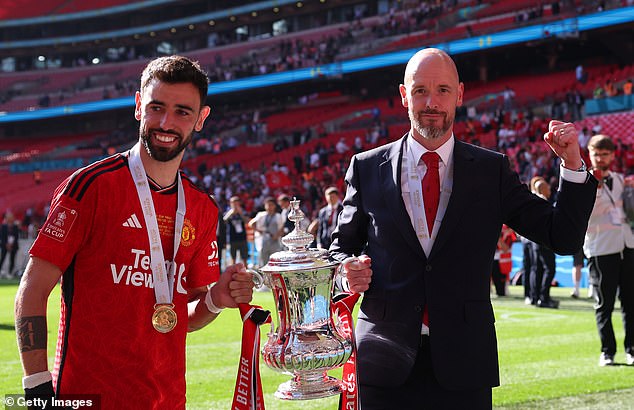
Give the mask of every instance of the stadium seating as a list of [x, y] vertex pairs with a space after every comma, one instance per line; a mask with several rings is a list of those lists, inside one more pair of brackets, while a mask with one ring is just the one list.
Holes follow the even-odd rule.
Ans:
[[[382, 119], [388, 119], [389, 138], [393, 140], [403, 135], [409, 128], [406, 111], [395, 94], [391, 105], [386, 99], [359, 101], [340, 92], [322, 95], [304, 106], [279, 108], [285, 110], [272, 115], [261, 114], [270, 134], [288, 136], [294, 131], [326, 125], [333, 125], [334, 130], [324, 137], [311, 139], [307, 143], [276, 152], [270, 142], [260, 145], [245, 145], [213, 155], [207, 154], [188, 159], [183, 166], [194, 171], [203, 161], [209, 168], [238, 162], [244, 169], [260, 169], [276, 162], [286, 165], [292, 170], [294, 156], [304, 157], [320, 145], [330, 148], [342, 137], [350, 147], [357, 136], [364, 137], [372, 122], [372, 109], [379, 108]], [[14, 111], [36, 107], [42, 94], [49, 93], [53, 104], [67, 104], [102, 99], [105, 85], [112, 90], [112, 83], [134, 81], [135, 87], [144, 61], [130, 61], [120, 63], [0, 75], [0, 90], [12, 89], [17, 95], [10, 101], [0, 106], [0, 111]], [[101, 149], [93, 146], [84, 150], [77, 149], [82, 142], [95, 139], [94, 135], [56, 137], [42, 141], [0, 140], [0, 179], [6, 192], [0, 199], [0, 208], [23, 209], [28, 206], [40, 206], [47, 202], [53, 189], [71, 170], [42, 172], [42, 183], [35, 184], [31, 173], [9, 174], [7, 163], [32, 160], [45, 156], [52, 159], [88, 158], [99, 154]], [[465, 99], [466, 105], [495, 108], [501, 101], [501, 92], [507, 85], [516, 91], [516, 104], [522, 107], [542, 102], [546, 97], [562, 95], [577, 84], [573, 69], [539, 75], [525, 74], [500, 78], [486, 84], [467, 84]], [[420, 31], [408, 36], [397, 36], [383, 48], [375, 49], [371, 52], [418, 47], [426, 43], [467, 36], [467, 23], [474, 34], [484, 33], [514, 26], [515, 11], [519, 8], [533, 6], [534, 1], [523, 0], [517, 1], [504, 0], [495, 2], [479, 11], [471, 21], [463, 22], [431, 36], [427, 31]], [[225, 62], [251, 58], [255, 49], [259, 58], [275, 57], [281, 40], [301, 39], [318, 41], [327, 36], [336, 36], [348, 23], [343, 23], [273, 38], [228, 45], [187, 53], [206, 66], [213, 67], [218, 55]], [[579, 88], [588, 96], [596, 83], [602, 83], [608, 78], [621, 81], [634, 75], [634, 64], [621, 68], [611, 64], [585, 66], [590, 81]], [[595, 117], [603, 125], [603, 132], [628, 144], [634, 143], [630, 130], [634, 128], [634, 112]], [[101, 2], [59, 1], [37, 1], [38, 15], [73, 12], [97, 7], [97, 3], [109, 6], [125, 2], [114, 0], [106, 0]], [[497, 148], [496, 129], [485, 133], [479, 128], [475, 139], [484, 147]], [[467, 135], [465, 122], [457, 122], [454, 131], [457, 137], [463, 139]], [[594, 125], [595, 118], [579, 121], [578, 127]], [[380, 24], [380, 17], [376, 16], [363, 21], [369, 24]], [[62, 102], [57, 99], [61, 89], [69, 91]], [[349, 155], [333, 154], [331, 160], [347, 159]], [[543, 14], [548, 17], [552, 13], [548, 3]], [[15, 1], [24, 7], [30, 1]]]
[[[66, 69], [59, 69], [21, 73], [0, 76], [0, 89], [5, 90], [16, 88], [17, 96], [4, 104], [0, 104], [0, 111], [17, 111], [37, 108], [41, 97], [48, 94], [51, 105], [63, 105], [101, 99], [105, 86], [112, 96], [112, 84], [119, 82], [136, 81], [143, 64], [142, 60], [123, 63], [104, 64]], [[335, 37], [348, 27], [349, 23], [340, 23], [264, 39], [232, 44], [184, 53], [198, 60], [203, 66], [214, 67], [218, 55], [225, 64], [230, 61], [237, 62], [257, 54], [259, 60], [265, 61], [279, 55], [279, 42], [300, 39], [305, 42], [312, 41], [319, 42], [328, 37]], [[81, 3], [85, 9], [102, 7], [102, 3], [114, 5], [121, 1], [110, 0], [106, 1], [74, 2], [64, 2], [65, 8], [80, 7], [75, 3]], [[374, 27], [382, 23], [382, 16], [372, 16], [363, 19], [363, 26]], [[397, 42], [396, 46], [400, 48], [417, 45]], [[60, 100], [58, 96], [63, 92], [72, 96]], [[464, 25], [457, 30], [464, 33]], [[372, 53], [383, 52], [380, 48]], [[90, 84], [86, 83], [86, 78], [91, 79]]]
[[4, 1], [0, 10], [0, 20], [17, 19], [71, 13], [88, 10], [111, 7], [128, 3], [126, 0], [95, 0], [87, 1], [77, 0], [73, 1], [61, 0], [12, 0], [10, 1]]

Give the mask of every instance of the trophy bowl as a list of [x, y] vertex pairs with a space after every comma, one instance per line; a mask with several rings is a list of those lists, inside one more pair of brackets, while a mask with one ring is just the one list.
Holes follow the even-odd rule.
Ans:
[[268, 334], [268, 340], [262, 349], [263, 360], [269, 368], [292, 376], [291, 380], [281, 384], [275, 394], [279, 399], [300, 400], [322, 398], [342, 393], [342, 382], [334, 377], [328, 376], [327, 372], [343, 365], [351, 355], [354, 341], [346, 338], [341, 335], [331, 313], [332, 309], [333, 280], [338, 270], [339, 263], [329, 258], [327, 250], [308, 248], [314, 237], [299, 228], [299, 223], [304, 217], [297, 200], [292, 200], [288, 219], [295, 222], [295, 229], [281, 240], [290, 249], [274, 253], [267, 264], [260, 269], [265, 284], [270, 287], [274, 298], [277, 315], [277, 327]]

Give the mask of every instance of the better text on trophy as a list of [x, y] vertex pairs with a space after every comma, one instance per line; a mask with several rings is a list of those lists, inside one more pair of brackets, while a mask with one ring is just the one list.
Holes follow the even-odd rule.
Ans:
[[331, 313], [334, 275], [338, 272], [339, 263], [329, 258], [327, 250], [308, 247], [313, 240], [312, 235], [300, 228], [300, 221], [304, 219], [304, 215], [299, 206], [300, 201], [293, 199], [288, 219], [295, 223], [295, 229], [281, 240], [289, 250], [274, 253], [267, 264], [259, 270], [263, 274], [264, 283], [271, 288], [275, 301], [277, 316], [277, 328], [268, 334], [268, 340], [262, 350], [262, 357], [267, 366], [274, 370], [292, 375], [291, 380], [281, 384], [275, 394], [279, 399], [298, 400], [322, 398], [342, 393], [342, 381], [327, 375], [327, 371], [340, 367], [348, 360], [352, 352], [354, 341], [342, 336], [341, 321], [336, 323]]

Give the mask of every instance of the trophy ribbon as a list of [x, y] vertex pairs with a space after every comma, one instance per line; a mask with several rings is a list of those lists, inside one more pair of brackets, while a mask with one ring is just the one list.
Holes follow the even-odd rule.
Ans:
[[239, 304], [239, 308], [243, 323], [242, 344], [240, 361], [234, 393], [232, 410], [265, 410], [259, 367], [260, 325], [271, 322], [270, 312], [262, 309], [260, 306], [245, 304]]
[[356, 293], [352, 294], [342, 295], [343, 297], [333, 303], [333, 309], [338, 315], [341, 326], [339, 330], [342, 336], [352, 341], [352, 353], [344, 365], [342, 378], [343, 384], [343, 389], [340, 398], [338, 410], [359, 410], [358, 378], [357, 374], [356, 357], [356, 345], [354, 333], [353, 315], [352, 314], [354, 307], [361, 294]]

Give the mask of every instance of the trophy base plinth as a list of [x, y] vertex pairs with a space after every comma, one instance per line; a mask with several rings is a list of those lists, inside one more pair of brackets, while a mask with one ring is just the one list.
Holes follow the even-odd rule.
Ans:
[[340, 394], [343, 390], [342, 385], [342, 381], [333, 377], [328, 376], [325, 372], [312, 372], [309, 374], [296, 374], [293, 379], [279, 385], [278, 389], [274, 394], [276, 398], [284, 400], [306, 400], [324, 398]]

